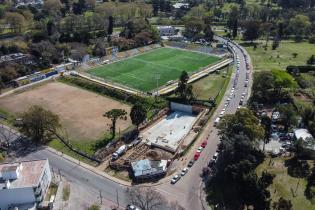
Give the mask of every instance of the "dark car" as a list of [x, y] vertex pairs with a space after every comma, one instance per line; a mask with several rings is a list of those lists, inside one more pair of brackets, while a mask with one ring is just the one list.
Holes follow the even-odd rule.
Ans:
[[208, 164], [208, 168], [209, 166], [210, 168], [215, 166], [215, 159], [212, 158], [209, 162]]
[[189, 160], [188, 167], [192, 167], [195, 161], [193, 160], [191, 160], [190, 162]]

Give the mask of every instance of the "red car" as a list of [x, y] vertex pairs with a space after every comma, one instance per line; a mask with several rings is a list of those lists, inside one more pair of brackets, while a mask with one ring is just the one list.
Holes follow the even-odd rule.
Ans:
[[207, 144], [207, 141], [206, 140], [202, 142], [201, 147], [205, 148]]
[[199, 159], [200, 155], [200, 153], [196, 152], [194, 156], [194, 160], [197, 161]]

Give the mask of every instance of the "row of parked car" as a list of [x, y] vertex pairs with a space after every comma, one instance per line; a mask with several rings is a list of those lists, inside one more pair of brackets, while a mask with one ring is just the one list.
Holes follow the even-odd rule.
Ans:
[[193, 165], [199, 158], [201, 154], [201, 153], [206, 146], [207, 144], [207, 140], [203, 141], [202, 143], [195, 153], [194, 158], [191, 160], [189, 162], [187, 166], [188, 167], [183, 168], [180, 173], [174, 175], [171, 180], [171, 184], [174, 184], [179, 181], [181, 177], [185, 176], [189, 170]]

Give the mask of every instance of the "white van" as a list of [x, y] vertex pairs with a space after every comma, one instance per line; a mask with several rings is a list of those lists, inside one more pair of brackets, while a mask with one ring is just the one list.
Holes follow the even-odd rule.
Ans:
[[217, 126], [218, 122], [219, 124], [220, 119], [221, 118], [217, 117], [214, 122], [214, 126]]

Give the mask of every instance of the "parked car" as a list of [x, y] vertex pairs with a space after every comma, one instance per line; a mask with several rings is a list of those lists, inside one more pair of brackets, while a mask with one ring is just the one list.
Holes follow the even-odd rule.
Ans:
[[173, 178], [171, 180], [171, 184], [175, 184], [180, 178], [180, 176], [178, 175], [177, 175], [173, 176]]
[[218, 157], [218, 152], [217, 152], [213, 155], [213, 159], [216, 160]]
[[194, 160], [191, 160], [190, 162], [189, 160], [188, 167], [192, 167], [194, 163]]
[[181, 175], [182, 176], [186, 176], [184, 175], [188, 172], [188, 168], [186, 166], [183, 170], [182, 168]]
[[200, 155], [200, 153], [196, 152], [194, 156], [194, 160], [197, 161], [199, 159]]
[[208, 167], [212, 168], [215, 164], [215, 159], [212, 158], [209, 162], [208, 165]]
[[197, 153], [201, 153], [203, 149], [203, 147], [201, 146], [197, 149]]
[[134, 205], [128, 204], [126, 208], [126, 210], [140, 210], [140, 208]]
[[205, 148], [207, 144], [207, 141], [206, 140], [202, 142], [201, 147]]

